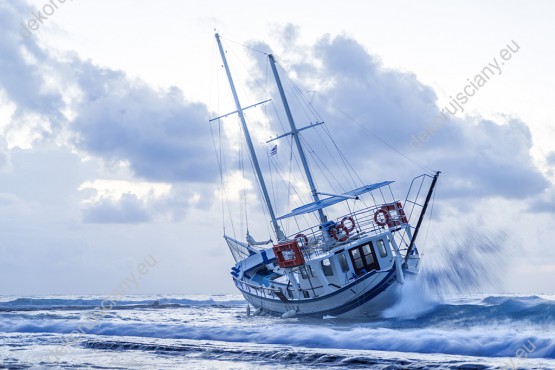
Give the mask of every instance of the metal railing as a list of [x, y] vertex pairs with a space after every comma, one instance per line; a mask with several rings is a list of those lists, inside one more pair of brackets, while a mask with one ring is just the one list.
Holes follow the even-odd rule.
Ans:
[[[392, 231], [397, 231], [402, 228], [401, 218], [399, 214], [389, 214], [390, 220], [390, 224], [395, 224], [395, 226], [381, 225], [376, 222], [375, 214], [386, 205], [397, 203], [399, 201], [371, 206], [345, 214], [329, 222], [329, 227], [325, 228], [320, 225], [307, 228], [289, 236], [287, 239], [292, 240], [297, 239], [305, 258], [309, 260], [325, 255], [331, 249], [340, 245], [349, 245], [355, 242], [364, 236], [368, 236], [379, 235], [387, 230]], [[343, 220], [350, 218], [354, 221], [354, 228], [348, 234], [347, 238], [340, 228], [337, 232], [338, 237], [336, 240], [332, 234], [333, 225], [339, 226]], [[346, 221], [346, 227], [350, 225], [350, 221]]]

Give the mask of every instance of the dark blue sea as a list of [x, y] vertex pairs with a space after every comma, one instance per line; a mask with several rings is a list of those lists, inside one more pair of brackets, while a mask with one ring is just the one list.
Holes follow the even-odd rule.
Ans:
[[555, 295], [462, 295], [433, 299], [415, 290], [405, 296], [398, 305], [385, 312], [380, 319], [369, 321], [347, 321], [330, 317], [319, 319], [284, 319], [267, 316], [246, 316], [246, 302], [238, 295], [192, 296], [130, 296], [115, 302], [99, 296], [0, 297], [0, 368], [11, 369], [555, 369]]

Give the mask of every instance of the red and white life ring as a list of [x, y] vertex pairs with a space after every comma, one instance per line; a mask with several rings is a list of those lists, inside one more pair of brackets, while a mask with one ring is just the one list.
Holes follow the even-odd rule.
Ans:
[[351, 224], [351, 226], [347, 228], [349, 233], [355, 229], [355, 222], [353, 218], [354, 217], [348, 216], [350, 217], [344, 217], [341, 222], [340, 225], [342, 227], [346, 227], [345, 225], [345, 221], [349, 221]]
[[[333, 238], [340, 242], [343, 242], [347, 240], [349, 236], [349, 229], [348, 229], [344, 226], [341, 225], [343, 224], [340, 224], [338, 225], [332, 229], [332, 234]], [[338, 232], [338, 230], [342, 230], [343, 232], [343, 236], [339, 237]]]
[[[374, 214], [374, 220], [378, 225], [383, 227], [384, 226], [390, 222], [390, 216], [389, 211], [383, 208], [379, 208]], [[385, 221], [382, 221], [378, 219], [378, 218], [380, 214], [383, 214]]]

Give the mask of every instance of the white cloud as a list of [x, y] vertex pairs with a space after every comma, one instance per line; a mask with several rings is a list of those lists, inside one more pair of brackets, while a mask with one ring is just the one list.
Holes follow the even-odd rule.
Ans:
[[[496, 196], [511, 198], [531, 198], [551, 185], [535, 164], [530, 154], [532, 139], [528, 126], [520, 120], [514, 118], [507, 123], [498, 123], [478, 117], [463, 119], [452, 117], [440, 128], [428, 137], [427, 142], [417, 146], [411, 145], [412, 135], [425, 128], [432, 119], [440, 114], [436, 95], [432, 89], [419, 82], [415, 75], [386, 69], [357, 42], [346, 36], [331, 37], [327, 36], [320, 39], [313, 47], [291, 48], [305, 56], [300, 64], [286, 65], [286, 69], [303, 70], [298, 75], [302, 91], [308, 91], [314, 89], [306, 82], [314, 80], [332, 80], [331, 86], [319, 91], [314, 102], [321, 111], [336, 140], [347, 156], [353, 160], [356, 168], [370, 168], [374, 178], [390, 177], [393, 168], [398, 174], [413, 170], [413, 165], [371, 136], [368, 132], [373, 132], [401, 152], [428, 167], [445, 171], [442, 180], [448, 192], [443, 195], [458, 198], [478, 198]], [[355, 123], [341, 112], [346, 112], [358, 122]], [[280, 51], [288, 55], [289, 49]], [[307, 137], [312, 134], [304, 132]]]
[[84, 201], [86, 203], [93, 203], [98, 201], [103, 198], [116, 201], [122, 198], [123, 195], [127, 194], [131, 194], [140, 199], [148, 200], [149, 199], [157, 199], [168, 195], [171, 190], [171, 184], [162, 183], [140, 182], [136, 182], [121, 180], [98, 179], [91, 181], [86, 181], [79, 186], [78, 190], [85, 190], [89, 189], [94, 190], [94, 196]]
[[77, 117], [71, 124], [71, 128], [77, 135], [75, 142], [77, 147], [108, 160], [127, 160], [137, 176], [145, 179], [157, 181], [209, 181], [215, 178], [216, 171], [205, 171], [207, 167], [213, 166], [213, 151], [205, 144], [210, 142], [207, 111], [204, 105], [186, 102], [180, 90], [176, 88], [171, 88], [165, 91], [157, 91], [141, 82], [128, 79], [124, 73], [100, 68], [87, 63], [75, 61], [71, 64], [75, 72], [75, 76], [84, 95], [76, 108]]
[[89, 206], [84, 209], [83, 218], [84, 222], [91, 223], [138, 223], [151, 221], [151, 218], [145, 206], [145, 202], [143, 202], [135, 195], [130, 193], [126, 193], [121, 195], [117, 201], [107, 198], [102, 198], [94, 204]]

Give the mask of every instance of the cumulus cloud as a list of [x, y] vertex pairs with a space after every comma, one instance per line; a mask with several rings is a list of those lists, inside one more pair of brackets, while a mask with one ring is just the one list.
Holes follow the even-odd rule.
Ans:
[[214, 188], [203, 184], [179, 184], [171, 185], [163, 183], [156, 183], [116, 180], [97, 180], [83, 183], [79, 188], [82, 195], [86, 197], [83, 201], [83, 220], [87, 223], [126, 223], [130, 224], [169, 220], [175, 222], [181, 221], [188, 214], [191, 209], [209, 208], [212, 204]]
[[[504, 123], [499, 123], [479, 117], [470, 117], [463, 119], [452, 117], [422, 145], [411, 145], [412, 135], [417, 134], [437, 116], [441, 114], [434, 91], [420, 82], [414, 74], [387, 69], [358, 42], [347, 36], [325, 36], [313, 45], [306, 45], [302, 48], [292, 47], [281, 51], [285, 55], [279, 57], [286, 71], [291, 71], [302, 91], [314, 90], [314, 81], [318, 81], [318, 91], [313, 102], [327, 122], [335, 139], [363, 178], [381, 179], [393, 177], [398, 178], [404, 173], [414, 173], [414, 165], [374, 138], [370, 133], [374, 133], [403, 154], [430, 168], [442, 170], [443, 197], [452, 199], [499, 197], [518, 199], [529, 199], [550, 186], [549, 182], [535, 165], [530, 154], [532, 143], [530, 131], [525, 123], [517, 119]], [[291, 42], [296, 40], [295, 32], [289, 29], [284, 35]], [[308, 138], [319, 139], [312, 133], [305, 131], [302, 135]], [[260, 43], [254, 44], [260, 48], [268, 47]], [[326, 162], [332, 167], [333, 161]]]
[[125, 194], [117, 201], [110, 199], [104, 199], [84, 209], [83, 216], [84, 221], [90, 223], [139, 223], [151, 221], [151, 217], [144, 204], [138, 197], [133, 194]]
[[204, 182], [213, 180], [217, 173], [214, 162], [212, 148], [206, 144], [211, 142], [207, 120], [208, 114], [204, 104], [187, 102], [178, 88], [172, 88], [162, 91], [157, 91], [140, 81], [131, 80], [122, 72], [101, 68], [86, 62], [74, 61], [72, 68], [83, 95], [76, 109], [77, 116], [70, 128], [78, 135], [74, 144], [88, 152], [109, 160], [127, 161], [134, 172], [138, 177], [153, 181], [181, 182]]
[[[124, 72], [96, 66], [91, 61], [86, 62], [73, 55], [66, 55], [62, 59], [42, 49], [37, 43], [35, 38], [23, 38], [19, 35], [20, 21], [33, 10], [19, 2], [0, 6], [0, 19], [6, 30], [0, 37], [0, 85], [10, 103], [15, 104], [16, 110], [5, 130], [7, 136], [11, 130], [26, 130], [33, 141], [55, 136], [62, 127], [69, 130], [69, 136], [76, 148], [108, 161], [122, 161], [128, 163], [137, 177], [153, 181], [180, 182], [205, 182], [213, 180], [218, 171], [207, 171], [206, 167], [214, 166], [213, 153], [210, 144], [208, 113], [205, 105], [186, 101], [178, 88], [156, 89], [139, 80], [130, 79]], [[62, 89], [66, 93], [62, 99]]]
[[70, 207], [79, 184], [83, 179], [83, 168], [80, 158], [75, 154], [64, 149], [53, 146], [44, 145], [36, 147], [32, 150], [16, 148], [10, 149], [10, 168], [6, 171], [0, 171], [0, 192], [14, 195], [30, 203], [47, 207]]
[[14, 2], [3, 2], [0, 6], [0, 24], [2, 24], [2, 33], [0, 37], [0, 88], [15, 107], [15, 111], [11, 120], [6, 123], [5, 133], [22, 132], [32, 140], [44, 138], [51, 138], [56, 135], [65, 121], [63, 110], [66, 106], [61, 92], [52, 82], [52, 78], [57, 74], [53, 70], [59, 63], [50, 58], [47, 52], [37, 45], [36, 38], [24, 38], [20, 35], [21, 23], [27, 15], [31, 13], [32, 8], [23, 2], [16, 1]]

